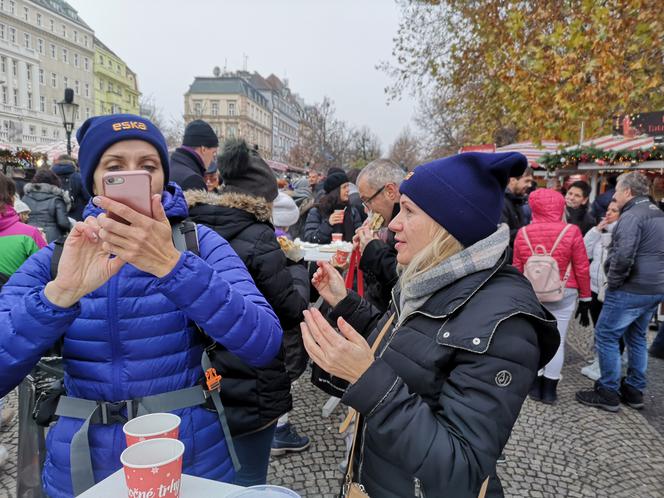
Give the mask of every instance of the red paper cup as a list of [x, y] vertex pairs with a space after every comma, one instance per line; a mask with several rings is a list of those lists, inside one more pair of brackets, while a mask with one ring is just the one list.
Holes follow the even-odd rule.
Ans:
[[182, 460], [185, 447], [183, 443], [176, 439], [162, 438], [148, 440], [134, 444], [123, 451], [120, 458], [123, 465], [128, 491], [128, 498], [179, 498], [180, 493], [182, 469]]
[[332, 242], [342, 242], [343, 240], [343, 234], [341, 233], [332, 233]]
[[137, 417], [124, 424], [123, 429], [128, 447], [134, 444], [151, 439], [160, 438], [166, 438], [177, 439], [179, 434], [180, 417], [174, 414], [166, 413], [154, 413]]
[[339, 266], [344, 266], [346, 263], [350, 254], [350, 252], [341, 250], [337, 250], [334, 257], [334, 262]]

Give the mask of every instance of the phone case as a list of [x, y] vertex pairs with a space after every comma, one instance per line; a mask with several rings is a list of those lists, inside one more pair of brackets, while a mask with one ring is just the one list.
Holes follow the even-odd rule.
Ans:
[[[111, 172], [104, 174], [103, 179], [104, 195], [109, 198], [121, 203], [146, 216], [152, 217], [151, 204], [151, 177], [149, 173], [145, 171], [128, 171], [126, 172]], [[108, 216], [113, 219], [126, 223], [126, 221], [109, 211]]]

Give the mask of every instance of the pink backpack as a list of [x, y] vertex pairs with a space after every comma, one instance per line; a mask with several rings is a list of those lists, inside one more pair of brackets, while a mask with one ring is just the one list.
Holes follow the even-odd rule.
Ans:
[[533, 249], [527, 234], [526, 227], [522, 229], [525, 240], [531, 252], [531, 256], [527, 260], [524, 267], [524, 275], [531, 283], [540, 302], [544, 303], [557, 302], [562, 300], [565, 288], [571, 272], [571, 261], [568, 266], [566, 272], [561, 282], [558, 263], [552, 255], [568, 229], [571, 225], [567, 224], [563, 229], [557, 238], [550, 252], [547, 252], [544, 246], [539, 244]]

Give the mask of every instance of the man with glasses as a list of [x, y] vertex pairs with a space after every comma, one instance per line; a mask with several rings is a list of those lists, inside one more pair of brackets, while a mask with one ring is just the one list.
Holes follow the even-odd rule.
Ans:
[[370, 215], [364, 225], [358, 229], [354, 241], [359, 247], [362, 255], [359, 265], [365, 276], [365, 297], [380, 310], [386, 310], [391, 299], [391, 291], [398, 278], [396, 270], [396, 255], [394, 235], [388, 228], [389, 223], [399, 212], [399, 202], [400, 198], [399, 187], [404, 178], [405, 174], [401, 167], [386, 159], [379, 159], [367, 165], [358, 175], [357, 186], [365, 209]]
[[184, 135], [182, 145], [173, 152], [170, 159], [170, 180], [175, 182], [184, 190], [207, 190], [204, 176], [209, 165], [216, 159], [219, 142], [217, 135], [209, 124], [202, 120], [194, 120], [187, 125]]

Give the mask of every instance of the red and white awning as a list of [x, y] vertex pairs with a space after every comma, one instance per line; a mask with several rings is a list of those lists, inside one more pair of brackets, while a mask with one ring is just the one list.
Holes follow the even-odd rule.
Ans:
[[303, 173], [305, 171], [301, 168], [296, 167], [285, 163], [273, 160], [266, 160], [271, 169], [275, 170], [273, 171], [284, 172], [291, 171]]
[[270, 167], [272, 169], [279, 172], [287, 172], [288, 170], [288, 166], [287, 164], [272, 160], [266, 160], [267, 163]]
[[[31, 147], [31, 151], [36, 152], [44, 153], [48, 156], [49, 163], [53, 164], [57, 160], [60, 155], [67, 154], [67, 145], [65, 140], [62, 140], [47, 144]], [[72, 153], [71, 155], [77, 159], [79, 147], [75, 137], [72, 137], [71, 141]]]
[[542, 141], [539, 145], [532, 142], [523, 142], [511, 144], [496, 149], [496, 152], [519, 152], [525, 155], [531, 165], [535, 167], [539, 167], [538, 161], [543, 155], [548, 153], [553, 154], [560, 150], [566, 144], [556, 141]]
[[607, 151], [629, 150], [646, 149], [652, 147], [654, 144], [654, 138], [650, 136], [644, 135], [637, 137], [631, 137], [631, 138], [620, 135], [608, 135], [600, 137], [594, 138], [572, 146], [567, 147], [566, 150], [571, 150], [583, 147], [592, 147]]

